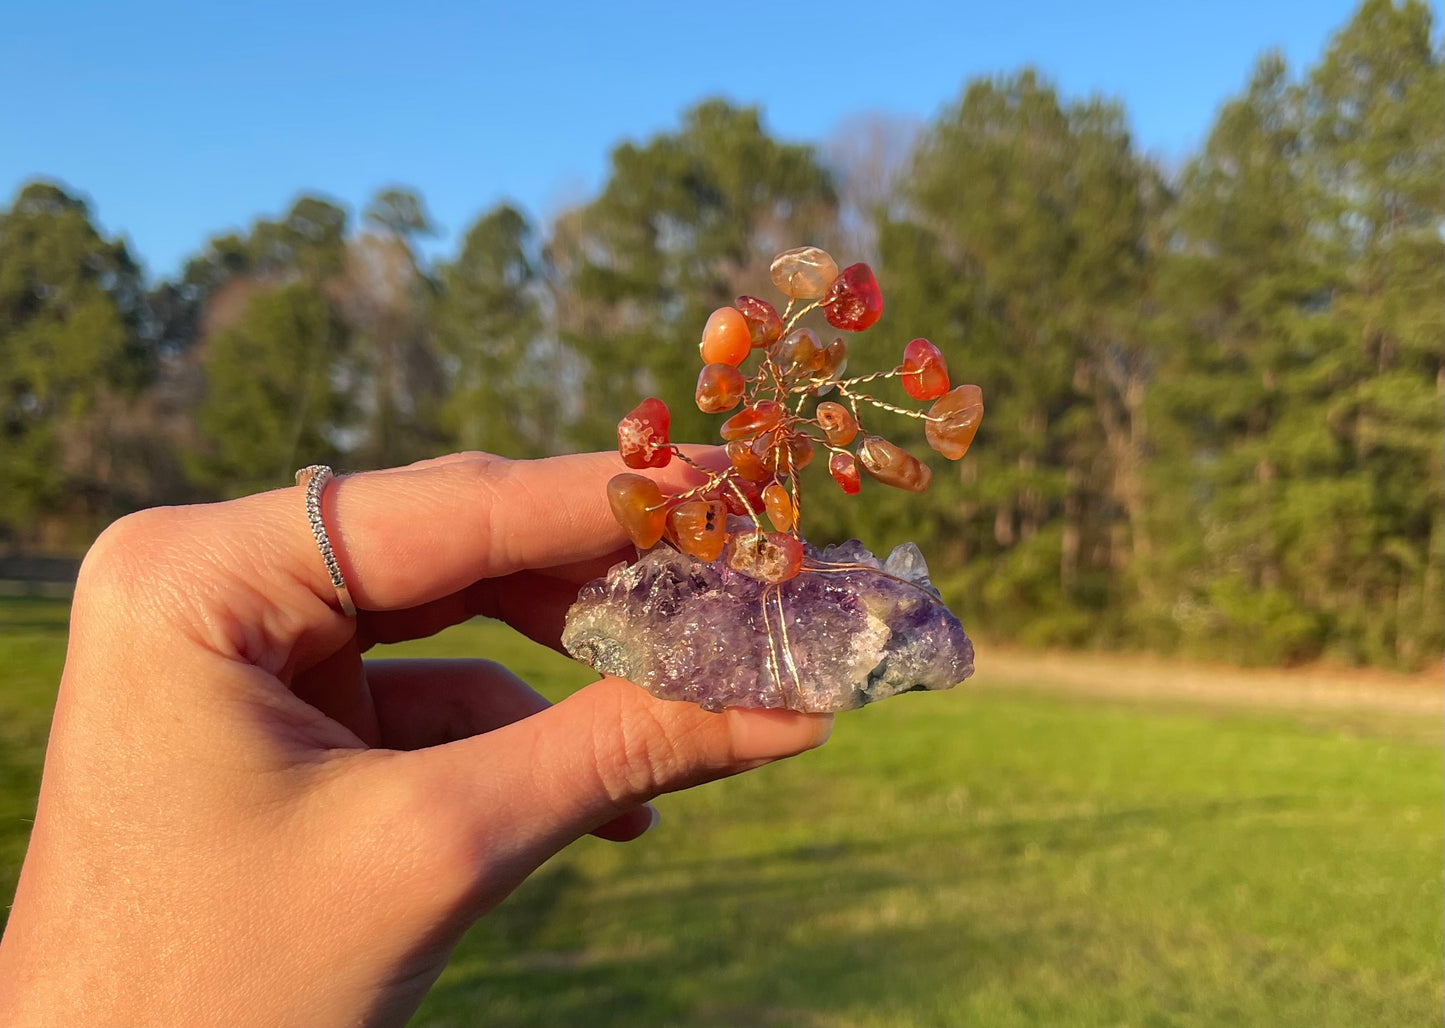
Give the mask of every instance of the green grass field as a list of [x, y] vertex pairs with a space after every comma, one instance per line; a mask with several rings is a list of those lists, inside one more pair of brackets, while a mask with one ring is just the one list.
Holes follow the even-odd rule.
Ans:
[[[1442, 1003], [1443, 758], [1437, 732], [1368, 730], [1350, 719], [1109, 702], [987, 686], [935, 695], [911, 695], [839, 718], [830, 744], [796, 760], [659, 801], [664, 820], [654, 834], [626, 847], [585, 839], [551, 862], [468, 936], [414, 1023], [432, 1026], [989, 1026], [1420, 1026], [1440, 1023]], [[0, 901], [8, 901], [29, 826], [45, 728], [64, 649], [65, 606], [41, 601], [0, 601]], [[394, 652], [503, 658], [554, 698], [586, 681], [590, 673], [491, 624], [471, 624]]]

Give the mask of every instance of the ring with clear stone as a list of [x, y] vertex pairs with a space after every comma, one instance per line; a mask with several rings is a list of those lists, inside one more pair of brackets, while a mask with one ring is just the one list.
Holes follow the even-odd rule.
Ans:
[[306, 517], [325, 564], [331, 583], [335, 590], [343, 613], [350, 618], [356, 616], [357, 611], [339, 566], [322, 517], [321, 500], [325, 487], [335, 476], [333, 469], [323, 465], [311, 465], [296, 471], [295, 483], [305, 487]]

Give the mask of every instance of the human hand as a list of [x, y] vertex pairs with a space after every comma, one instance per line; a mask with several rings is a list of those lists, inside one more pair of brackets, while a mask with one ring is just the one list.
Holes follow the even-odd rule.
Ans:
[[[604, 678], [553, 707], [504, 668], [486, 661], [361, 661], [370, 645], [424, 636], [476, 614], [498, 617], [537, 640], [557, 646], [563, 616], [579, 585], [617, 560], [625, 537], [605, 506], [604, 483], [622, 467], [614, 454], [521, 462], [467, 454], [333, 481], [323, 493], [324, 519], [360, 616], [342, 616], [295, 487], [214, 505], [150, 510], [122, 519], [101, 535], [82, 566], [34, 830], [0, 954], [0, 1023], [65, 1025], [400, 1024], [415, 1010], [463, 931], [555, 852], [588, 831], [619, 841], [637, 837], [653, 822], [645, 801], [659, 794], [736, 773], [821, 744], [831, 718], [780, 711], [733, 710], [713, 715], [688, 704], [655, 700], [630, 682]], [[674, 467], [656, 477], [685, 487], [687, 470]]]

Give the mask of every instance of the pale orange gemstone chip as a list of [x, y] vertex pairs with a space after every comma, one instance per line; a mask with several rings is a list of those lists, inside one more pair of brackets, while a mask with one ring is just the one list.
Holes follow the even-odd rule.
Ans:
[[925, 424], [925, 438], [930, 447], [950, 460], [958, 460], [964, 456], [976, 434], [983, 415], [983, 399], [981, 389], [975, 385], [967, 384], [956, 387], [939, 398], [929, 410]]
[[797, 299], [815, 299], [823, 296], [839, 273], [837, 264], [827, 252], [815, 246], [804, 246], [788, 250], [776, 256], [771, 264], [770, 273], [773, 284], [785, 295]]
[[845, 446], [852, 442], [859, 430], [858, 423], [843, 405], [830, 401], [824, 401], [817, 405], [815, 416], [829, 443], [835, 446]]
[[795, 536], [779, 532], [765, 533], [757, 529], [736, 533], [730, 541], [727, 550], [727, 564], [734, 570], [756, 580], [771, 584], [775, 584], [795, 577], [801, 569], [803, 554], [801, 543]]
[[764, 488], [762, 495], [768, 518], [778, 532], [789, 532], [796, 526], [796, 511], [787, 489], [778, 482], [773, 482]]
[[727, 510], [721, 501], [692, 500], [681, 503], [667, 514], [667, 527], [681, 551], [702, 562], [712, 562], [720, 556], [727, 539], [726, 526]]
[[858, 461], [866, 472], [881, 482], [907, 491], [920, 492], [926, 490], [931, 481], [932, 473], [930, 469], [911, 454], [887, 440], [877, 436], [867, 436], [857, 452]]

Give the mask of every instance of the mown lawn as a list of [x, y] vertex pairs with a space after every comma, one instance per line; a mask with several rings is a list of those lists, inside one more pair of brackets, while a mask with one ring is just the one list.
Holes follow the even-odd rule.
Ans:
[[[942, 695], [911, 695], [839, 718], [832, 740], [821, 750], [750, 775], [660, 800], [663, 823], [647, 838], [624, 847], [585, 839], [549, 864], [469, 935], [414, 1023], [419, 1025], [988, 1026], [1395, 1026], [1439, 1024], [1442, 1001], [1443, 752], [1430, 733], [1362, 733], [1350, 721], [1104, 702], [990, 688], [984, 671], [978, 685]], [[32, 809], [45, 725], [63, 650], [64, 606], [0, 600], [0, 902], [9, 900]], [[479, 622], [392, 652], [489, 655], [505, 660], [554, 697], [588, 680], [588, 671]]]

